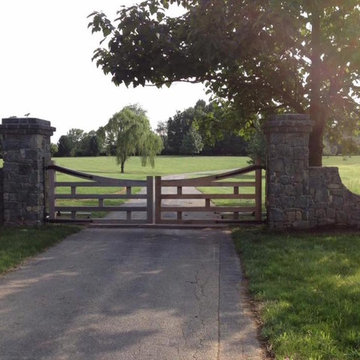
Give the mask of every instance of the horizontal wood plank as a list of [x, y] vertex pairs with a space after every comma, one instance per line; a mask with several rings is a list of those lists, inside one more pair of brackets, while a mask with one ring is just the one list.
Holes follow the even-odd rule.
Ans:
[[116, 180], [116, 182], [110, 181], [105, 181], [100, 183], [96, 182], [55, 182], [55, 187], [69, 187], [67, 186], [74, 187], [72, 186], [81, 187], [134, 187], [145, 187], [147, 184], [147, 182], [142, 180]]
[[178, 207], [170, 206], [168, 207], [161, 207], [161, 212], [240, 212], [253, 212], [257, 209], [254, 207], [239, 207], [224, 206], [202, 207]]
[[108, 212], [113, 211], [120, 211], [125, 212], [129, 211], [133, 212], [140, 211], [147, 211], [147, 207], [141, 206], [137, 207], [135, 206], [129, 207], [131, 206], [102, 206], [104, 207], [94, 206], [55, 206], [55, 211], [66, 211], [70, 212], [75, 211], [75, 212], [82, 211], [90, 211], [88, 212], [97, 211], [104, 211]]
[[161, 195], [161, 199], [255, 199], [255, 194], [184, 194], [180, 195], [174, 194], [163, 194], [165, 195]]
[[198, 225], [205, 224], [238, 224], [242, 223], [251, 224], [259, 224], [264, 222], [262, 221], [253, 220], [237, 219], [218, 219], [214, 218], [212, 219], [205, 219], [183, 220], [185, 219], [179, 220], [174, 219], [172, 220], [162, 219], [157, 223], [160, 224], [190, 224], [188, 225], [195, 224], [200, 224]]
[[161, 186], [164, 187], [180, 187], [178, 186], [187, 187], [235, 187], [233, 186], [242, 187], [255, 187], [255, 182], [195, 182], [190, 179], [186, 179], [184, 180], [162, 180], [161, 182]]
[[134, 194], [130, 195], [122, 194], [77, 194], [73, 195], [69, 194], [55, 194], [55, 199], [146, 199], [148, 195], [140, 194]]

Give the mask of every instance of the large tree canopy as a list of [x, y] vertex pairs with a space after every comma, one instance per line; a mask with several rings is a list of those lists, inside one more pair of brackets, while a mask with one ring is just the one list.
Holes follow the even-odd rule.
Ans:
[[[176, 81], [203, 82], [218, 99], [224, 99], [238, 111], [239, 126], [243, 126], [256, 117], [264, 118], [269, 113], [290, 111], [300, 113], [309, 113], [315, 125], [310, 138], [310, 164], [321, 165], [323, 131], [326, 127], [334, 133], [354, 129], [358, 121], [359, 104], [356, 100], [360, 91], [359, 73], [360, 65], [360, 17], [359, 0], [296, 0], [290, 1], [270, 0], [148, 0], [137, 5], [121, 9], [113, 24], [103, 13], [93, 13], [90, 25], [93, 32], [102, 31], [107, 40], [104, 46], [95, 50], [94, 58], [105, 73], [111, 73], [113, 83], [137, 86], [151, 83], [157, 86], [168, 85]], [[168, 17], [166, 10], [171, 3], [182, 5], [186, 11], [180, 17]]]

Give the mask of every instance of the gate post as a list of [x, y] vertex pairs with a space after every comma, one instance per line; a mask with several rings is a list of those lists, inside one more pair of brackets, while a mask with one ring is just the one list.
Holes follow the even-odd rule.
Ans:
[[153, 205], [154, 207], [153, 200], [153, 177], [151, 176], [147, 176], [147, 219], [147, 223], [153, 224]]
[[[56, 173], [54, 169], [49, 169], [48, 172], [48, 187], [47, 192], [48, 196], [47, 200], [49, 212], [49, 219], [53, 221], [56, 217], [55, 212], [55, 189]], [[54, 161], [50, 161], [50, 165], [54, 165]]]
[[157, 224], [161, 223], [161, 176], [156, 176], [155, 179], [155, 224]]
[[[255, 209], [256, 207], [255, 214], [255, 220], [257, 221], [261, 221], [262, 219], [262, 168], [255, 170]], [[261, 164], [261, 160], [257, 159], [255, 163], [255, 164], [260, 166]]]
[[4, 162], [3, 171], [4, 175], [3, 182], [3, 191], [4, 223], [7, 225], [35, 225], [42, 224], [45, 218], [46, 184], [46, 179], [45, 168], [49, 163], [51, 159], [50, 148], [50, 137], [56, 129], [51, 126], [49, 121], [42, 120], [35, 118], [8, 118], [2, 120], [2, 125], [0, 125], [0, 133], [3, 137], [3, 158]]
[[267, 157], [266, 161], [267, 193], [266, 201], [268, 221], [269, 227], [275, 229], [298, 228], [306, 228], [310, 227], [309, 215], [311, 200], [309, 186], [309, 135], [312, 129], [312, 123], [308, 115], [298, 114], [289, 114], [285, 115], [279, 115], [269, 118], [265, 125], [264, 129], [267, 136]]

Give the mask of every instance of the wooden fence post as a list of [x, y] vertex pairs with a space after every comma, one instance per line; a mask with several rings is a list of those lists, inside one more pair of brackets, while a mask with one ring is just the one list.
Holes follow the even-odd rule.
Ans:
[[151, 176], [147, 176], [147, 218], [147, 222], [151, 224], [153, 223], [153, 205], [154, 207], [153, 200], [153, 177]]
[[[255, 209], [256, 207], [255, 214], [255, 220], [257, 221], [261, 221], [262, 219], [262, 169], [260, 168], [255, 170]], [[260, 166], [261, 165], [261, 161], [262, 160], [258, 159], [256, 161], [256, 165]]]
[[[49, 218], [50, 220], [54, 220], [56, 216], [55, 213], [55, 177], [56, 175], [55, 170], [51, 169], [48, 170], [48, 178], [49, 182], [48, 191], [48, 200]], [[55, 164], [51, 160], [51, 165]]]
[[157, 224], [161, 223], [161, 176], [156, 176], [155, 179], [155, 224]]

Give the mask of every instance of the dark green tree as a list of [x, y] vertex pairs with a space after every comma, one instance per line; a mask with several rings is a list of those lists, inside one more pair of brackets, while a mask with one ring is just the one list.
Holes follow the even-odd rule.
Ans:
[[[352, 130], [358, 123], [359, 104], [356, 100], [360, 94], [359, 72], [360, 64], [360, 13], [358, 0], [296, 0], [292, 1], [276, 0], [146, 0], [137, 6], [125, 7], [119, 11], [117, 20], [114, 24], [102, 13], [93, 13], [90, 25], [93, 32], [101, 31], [108, 40], [106, 46], [96, 49], [93, 57], [106, 74], [111, 73], [113, 83], [137, 86], [152, 83], [157, 86], [168, 85], [176, 81], [203, 82], [218, 99], [225, 99], [237, 112], [236, 120], [238, 128], [249, 126], [255, 118], [264, 119], [268, 113], [285, 112], [309, 113], [314, 123], [309, 145], [311, 165], [321, 165], [323, 132], [327, 127], [342, 132], [345, 128]], [[176, 18], [167, 16], [166, 10], [173, 2], [182, 5], [187, 12]]]
[[202, 151], [204, 144], [203, 144], [201, 135], [192, 127], [188, 131], [183, 138], [180, 150], [180, 153], [186, 155], [193, 155], [198, 154]]
[[181, 112], [179, 110], [174, 116], [168, 119], [167, 124], [167, 153], [175, 155], [180, 154], [181, 150], [182, 142], [185, 135], [189, 130], [194, 120], [194, 108], [189, 108]]
[[57, 156], [62, 157], [68, 157], [73, 156], [73, 144], [70, 138], [66, 135], [62, 135], [59, 139], [58, 144], [57, 142], [58, 149]]
[[77, 146], [76, 155], [79, 156], [99, 156], [101, 151], [102, 144], [101, 140], [97, 134], [98, 133], [93, 130], [88, 133], [83, 133], [82, 137]]
[[53, 143], [50, 144], [50, 149], [51, 157], [57, 156], [58, 152], [58, 145]]

